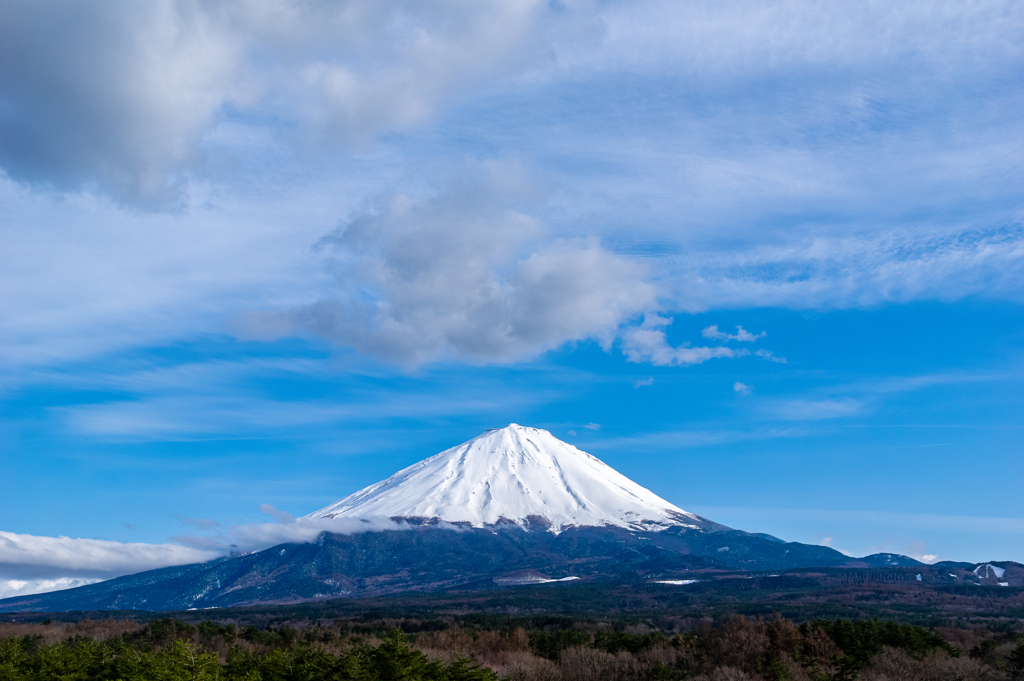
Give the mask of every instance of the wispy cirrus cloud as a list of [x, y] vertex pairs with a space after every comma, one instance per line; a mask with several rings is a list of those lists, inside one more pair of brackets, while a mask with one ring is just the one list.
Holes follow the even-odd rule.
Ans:
[[767, 335], [765, 330], [758, 334], [753, 334], [746, 330], [741, 326], [737, 326], [737, 330], [735, 334], [730, 334], [726, 332], [720, 331], [717, 325], [713, 325], [702, 329], [701, 334], [703, 337], [716, 340], [730, 340], [744, 342], [752, 342]]
[[651, 432], [632, 436], [608, 437], [586, 442], [587, 449], [602, 450], [620, 450], [658, 448], [686, 448], [710, 446], [729, 443], [784, 438], [805, 437], [813, 432], [804, 427], [786, 427], [784, 428], [763, 428], [747, 430], [713, 429], [699, 429]]
[[1024, 262], [1024, 232], [1016, 226], [993, 229], [968, 229], [963, 231], [896, 228], [884, 234], [861, 234], [853, 236], [821, 236], [796, 241], [784, 246], [759, 246], [727, 252], [701, 254], [701, 260], [692, 262], [675, 283], [684, 288], [686, 294], [675, 298], [683, 308], [769, 306], [820, 309], [870, 306], [885, 303], [904, 303], [920, 299], [955, 300], [971, 295], [1020, 301], [1020, 264]]
[[832, 399], [798, 399], [782, 400], [770, 403], [766, 408], [768, 412], [778, 419], [789, 421], [814, 421], [849, 417], [861, 414], [865, 410], [866, 406], [862, 400], [848, 397]]
[[[494, 414], [510, 409], [525, 409], [557, 398], [559, 391], [548, 388], [540, 390], [515, 390], [505, 385], [498, 396], [492, 380], [460, 381], [447, 377], [443, 369], [438, 369], [437, 383], [426, 387], [414, 379], [396, 379], [405, 390], [396, 395], [380, 389], [374, 373], [352, 384], [340, 397], [276, 394], [272, 387], [282, 382], [300, 383], [313, 393], [330, 387], [331, 361], [256, 361], [185, 363], [112, 374], [79, 374], [75, 386], [108, 396], [50, 408], [47, 412], [70, 432], [111, 441], [188, 441], [200, 439], [308, 436], [310, 426], [341, 428], [350, 423], [381, 423], [393, 418], [414, 419], [449, 418], [462, 414]], [[61, 377], [43, 373], [36, 377], [42, 383], [60, 383]]]
[[[760, 409], [767, 418], [788, 421], [818, 421], [866, 415], [897, 394], [913, 391], [919, 391], [952, 384], [1017, 380], [1013, 370], [998, 372], [954, 372], [895, 377], [878, 377], [850, 383], [840, 383], [824, 388], [810, 390], [798, 397], [769, 399], [762, 403]], [[943, 423], [929, 427], [946, 427]]]
[[754, 352], [755, 356], [772, 362], [786, 364], [788, 359], [776, 356], [771, 350], [759, 349]]
[[209, 518], [193, 518], [181, 516], [176, 516], [176, 518], [181, 524], [203, 530], [208, 530], [220, 526], [220, 523]]

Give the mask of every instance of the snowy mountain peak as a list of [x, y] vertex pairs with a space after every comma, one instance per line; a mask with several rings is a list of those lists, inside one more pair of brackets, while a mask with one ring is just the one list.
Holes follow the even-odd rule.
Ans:
[[489, 430], [471, 440], [426, 459], [305, 517], [309, 518], [373, 517], [437, 519], [480, 527], [508, 522], [524, 526], [546, 525], [555, 533], [576, 526], [615, 526], [636, 530], [659, 530], [673, 525], [700, 528], [712, 524], [671, 504], [590, 455], [540, 429], [526, 427], [514, 423], [503, 428]]

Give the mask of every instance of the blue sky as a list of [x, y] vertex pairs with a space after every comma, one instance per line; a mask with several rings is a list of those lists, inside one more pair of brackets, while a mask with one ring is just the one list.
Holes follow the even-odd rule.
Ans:
[[861, 554], [886, 550], [926, 559], [1024, 559], [1024, 398], [1024, 278], [1023, 11], [1017, 2], [974, 3], [669, 2], [293, 3], [251, 0], [226, 11], [168, 0], [152, 4], [64, 5], [59, 13], [16, 1], [0, 9], [0, 330], [1, 596], [57, 587], [281, 540], [280, 512], [303, 515], [431, 454], [510, 421], [543, 428], [590, 452], [675, 504], [725, 524]]

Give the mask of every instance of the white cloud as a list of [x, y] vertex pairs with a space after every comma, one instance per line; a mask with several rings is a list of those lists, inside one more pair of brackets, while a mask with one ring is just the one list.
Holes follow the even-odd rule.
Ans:
[[634, 389], [646, 386], [650, 386], [654, 384], [654, 377], [644, 377], [646, 378], [637, 379], [633, 384]]
[[727, 347], [695, 347], [683, 346], [673, 347], [668, 344], [663, 328], [671, 324], [672, 320], [655, 314], [646, 314], [642, 325], [625, 328], [622, 335], [622, 349], [630, 362], [649, 362], [656, 365], [686, 365], [699, 364], [713, 358], [730, 358], [748, 355], [749, 351], [743, 349], [737, 350]]
[[585, 428], [592, 431], [596, 431], [600, 429], [601, 428], [600, 424], [595, 423], [591, 422], [584, 426], [584, 428]]
[[76, 578], [66, 577], [51, 579], [5, 579], [0, 576], [0, 599], [54, 591], [68, 589], [95, 583], [103, 580], [96, 578]]
[[743, 342], [752, 342], [768, 334], [764, 331], [756, 335], [747, 331], [741, 326], [737, 326], [737, 332], [734, 334], [730, 334], [720, 331], [717, 325], [713, 325], [705, 328], [701, 331], [703, 337], [718, 340], [731, 340]]
[[217, 557], [218, 553], [172, 544], [124, 543], [111, 541], [62, 537], [45, 537], [0, 531], [0, 576], [14, 579], [67, 577], [84, 578], [104, 578], [166, 566], [202, 562]]
[[782, 357], [775, 356], [773, 352], [768, 350], [762, 349], [758, 349], [754, 354], [756, 356], [769, 361], [777, 363], [787, 363], [787, 359]]
[[745, 394], [749, 394], [752, 392], [753, 386], [747, 385], [738, 381], [733, 384], [733, 390], [738, 393]]
[[448, 357], [471, 362], [505, 362], [528, 358], [571, 341], [595, 338], [609, 346], [622, 324], [655, 304], [655, 288], [646, 281], [646, 267], [637, 261], [614, 254], [592, 239], [545, 240], [543, 224], [517, 209], [515, 203], [532, 202], [530, 185], [502, 164], [484, 164], [471, 169], [481, 176], [427, 199], [395, 194], [352, 220], [320, 242], [333, 257], [339, 285], [338, 296], [308, 306], [275, 312], [251, 312], [236, 316], [235, 327], [242, 338], [267, 339], [304, 332], [319, 335], [363, 353], [411, 366]]

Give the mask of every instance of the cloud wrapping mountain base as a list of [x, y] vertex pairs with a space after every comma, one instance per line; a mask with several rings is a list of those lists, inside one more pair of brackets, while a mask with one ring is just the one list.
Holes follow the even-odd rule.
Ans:
[[363, 520], [347, 519], [297, 519], [274, 510], [278, 523], [249, 524], [227, 528], [218, 536], [187, 534], [173, 538], [176, 543], [155, 544], [118, 542], [78, 538], [37, 536], [0, 531], [0, 598], [68, 589], [143, 571], [173, 566], [201, 563], [232, 554], [258, 551], [283, 542], [312, 542], [324, 531], [342, 534], [372, 530], [400, 530], [408, 528], [405, 524], [382, 518]]
[[0, 531], [0, 596], [65, 589], [91, 583], [129, 573], [172, 565], [178, 565], [207, 561], [219, 555], [219, 552], [173, 544], [124, 543], [110, 541], [61, 537], [44, 537]]

